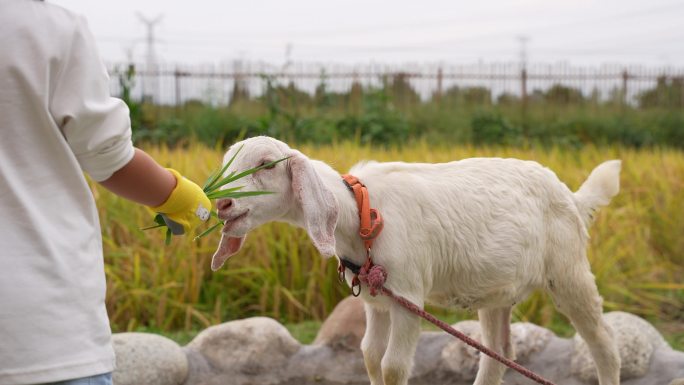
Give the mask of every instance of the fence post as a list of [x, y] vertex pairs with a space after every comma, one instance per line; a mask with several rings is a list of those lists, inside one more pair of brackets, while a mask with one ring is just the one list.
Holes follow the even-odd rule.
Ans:
[[175, 96], [175, 105], [177, 108], [182, 104], [181, 101], [180, 76], [182, 75], [176, 66], [174, 73]]
[[627, 99], [628, 85], [629, 75], [626, 69], [624, 69], [622, 73], [622, 105], [625, 106], [627, 105]]
[[360, 83], [358, 74], [355, 69], [352, 75], [352, 85], [350, 91], [350, 95], [349, 97], [350, 101], [349, 105], [350, 107], [351, 113], [356, 115], [360, 112], [361, 102], [363, 95], [363, 91], [361, 83]]
[[441, 100], [443, 92], [443, 72], [442, 67], [439, 67], [437, 73], [437, 89], [435, 97], [436, 102], [439, 104], [441, 103]]

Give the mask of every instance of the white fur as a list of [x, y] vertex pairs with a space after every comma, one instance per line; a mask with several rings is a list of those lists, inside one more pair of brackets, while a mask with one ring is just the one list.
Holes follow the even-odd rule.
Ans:
[[[427, 302], [445, 306], [456, 306], [479, 310], [485, 345], [510, 357], [514, 356], [510, 343], [509, 323], [511, 308], [535, 289], [544, 289], [552, 296], [559, 310], [568, 316], [589, 345], [597, 365], [601, 385], [619, 385], [619, 356], [610, 331], [601, 319], [602, 305], [585, 253], [591, 214], [598, 206], [607, 204], [619, 189], [620, 161], [609, 161], [597, 167], [577, 193], [571, 192], [552, 171], [535, 162], [513, 159], [473, 158], [443, 164], [385, 163], [370, 162], [357, 164], [349, 171], [368, 187], [372, 206], [382, 213], [386, 224], [373, 249], [374, 262], [384, 266], [388, 273], [387, 287], [422, 307]], [[224, 158], [229, 159], [239, 147], [244, 146], [230, 170], [242, 170], [286, 156], [292, 157], [271, 170], [263, 170], [236, 184], [246, 186], [244, 190], [271, 190], [277, 194], [238, 199], [218, 215], [229, 219], [233, 213], [249, 212], [244, 218], [226, 225], [223, 238], [242, 237], [256, 226], [271, 221], [285, 221], [308, 230], [318, 250], [328, 257], [333, 252], [360, 265], [366, 260], [362, 242], [358, 235], [359, 220], [355, 200], [342, 182], [339, 173], [323, 162], [310, 160], [280, 141], [258, 136], [233, 145]], [[419, 319], [384, 296], [370, 297], [365, 288], [361, 293], [366, 302], [367, 330], [361, 346], [372, 385], [406, 385], [420, 330]], [[475, 385], [492, 385], [500, 383], [505, 367], [483, 355]], [[217, 268], [237, 250], [218, 247], [212, 267]], [[310, 165], [315, 172], [302, 176], [293, 163]], [[293, 180], [304, 180], [309, 192], [293, 191]], [[323, 223], [333, 223], [334, 227], [325, 229]], [[324, 228], [311, 229], [312, 222]], [[310, 217], [314, 211], [319, 219]]]

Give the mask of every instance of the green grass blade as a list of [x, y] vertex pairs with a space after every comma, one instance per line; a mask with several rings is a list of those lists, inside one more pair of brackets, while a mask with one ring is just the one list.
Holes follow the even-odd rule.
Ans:
[[157, 224], [146, 227], [140, 229], [144, 231], [147, 230], [161, 227], [165, 227], [167, 226], [161, 214], [156, 214], [154, 218], [154, 222]]
[[216, 193], [221, 192], [235, 192], [243, 188], [245, 186], [236, 186], [238, 187], [234, 187], [225, 189], [218, 190], [206, 191], [205, 192], [207, 195]]
[[172, 233], [170, 228], [167, 228], [166, 232], [165, 243], [167, 246], [170, 245], [172, 236]]
[[212, 192], [221, 187], [227, 184], [252, 174], [256, 172], [265, 168], [273, 166], [289, 158], [290, 157], [286, 157], [265, 164], [236, 174], [232, 174], [227, 177], [222, 179], [214, 184], [208, 192]]
[[206, 191], [210, 185], [216, 181], [219, 178], [220, 174], [220, 170], [218, 170], [216, 171], [211, 173], [209, 177], [207, 179], [202, 187], [203, 190]]
[[143, 231], [144, 231], [157, 228], [164, 227], [167, 225], [165, 224], [157, 224], [146, 227], [139, 229]]
[[238, 154], [244, 146], [243, 144], [225, 165], [216, 173], [211, 176], [203, 186], [203, 190], [206, 192], [215, 190], [214, 183], [224, 174], [227, 169], [233, 162]]
[[218, 191], [213, 193], [207, 194], [208, 198], [213, 200], [217, 199], [226, 198], [238, 198], [245, 197], [262, 195], [273, 194], [273, 192], [267, 191], [260, 191], [238, 192], [230, 192]]
[[219, 222], [213, 225], [209, 228], [194, 238], [194, 241], [196, 241], [204, 237], [209, 234], [215, 230], [220, 226], [224, 224], [224, 222], [223, 221], [219, 221]]

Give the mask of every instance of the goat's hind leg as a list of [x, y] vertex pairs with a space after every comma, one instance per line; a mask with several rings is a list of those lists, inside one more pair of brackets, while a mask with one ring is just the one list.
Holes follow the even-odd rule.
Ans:
[[[514, 359], [514, 352], [511, 344], [510, 327], [510, 321], [511, 307], [502, 307], [504, 308], [484, 309], [479, 309], [478, 314], [482, 332], [483, 342], [485, 346], [510, 359]], [[506, 369], [504, 365], [493, 359], [481, 353], [479, 364], [479, 368], [474, 385], [499, 385]]]
[[620, 356], [612, 332], [602, 319], [602, 299], [599, 294], [593, 276], [589, 270], [588, 266], [577, 266], [556, 277], [553, 285], [549, 289], [558, 309], [568, 317], [577, 331], [587, 344], [598, 371], [599, 385], [620, 385]]

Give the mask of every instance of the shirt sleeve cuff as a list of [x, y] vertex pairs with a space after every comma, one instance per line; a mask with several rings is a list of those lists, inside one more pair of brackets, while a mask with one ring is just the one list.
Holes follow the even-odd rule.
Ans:
[[84, 171], [89, 174], [91, 178], [97, 182], [101, 182], [109, 178], [117, 171], [130, 162], [134, 155], [134, 148], [130, 136], [117, 142], [96, 154], [96, 156], [88, 157], [90, 159], [79, 159]]

